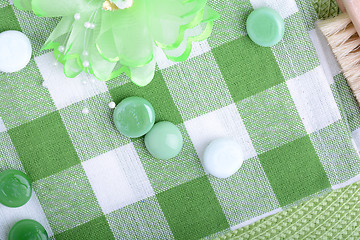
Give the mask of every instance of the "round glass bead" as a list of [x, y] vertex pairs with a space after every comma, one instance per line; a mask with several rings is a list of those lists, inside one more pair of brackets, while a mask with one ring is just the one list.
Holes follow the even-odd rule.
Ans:
[[212, 175], [219, 178], [225, 178], [229, 177], [237, 172], [243, 163], [244, 157], [243, 152], [240, 145], [232, 139], [225, 138], [221, 138], [213, 141], [207, 146], [204, 152], [203, 161], [203, 165], [206, 171]]
[[48, 235], [46, 231], [42, 225], [38, 222], [33, 220], [28, 219], [24, 219], [16, 223], [11, 229], [9, 233], [8, 240], [48, 240]]
[[23, 172], [16, 170], [6, 170], [0, 173], [0, 203], [8, 207], [16, 208], [22, 206], [28, 202], [31, 197], [32, 191], [32, 187], [29, 179]]
[[175, 157], [179, 154], [183, 146], [183, 138], [181, 133], [177, 126], [169, 122], [160, 122], [154, 125], [150, 132], [146, 134], [145, 139], [145, 143], [146, 147], [152, 156], [158, 159], [165, 160]]
[[4, 72], [9, 73], [16, 72], [26, 67], [30, 60], [32, 55], [32, 49], [31, 44], [29, 39], [26, 35], [21, 32], [13, 30], [8, 30], [10, 31], [5, 31], [0, 33], [0, 72]]
[[131, 138], [135, 138], [140, 137], [144, 135], [149, 132], [154, 125], [155, 121], [155, 112], [153, 107], [150, 102], [143, 98], [137, 97], [129, 97], [120, 102], [116, 107], [114, 111], [114, 122], [117, 129], [124, 135]]
[[261, 46], [266, 47], [270, 47], [276, 45], [283, 38], [285, 30], [285, 26], [284, 21], [280, 14], [271, 8], [263, 7], [264, 8], [259, 8], [253, 11], [249, 16], [247, 20], [246, 25], [247, 32], [252, 41]]

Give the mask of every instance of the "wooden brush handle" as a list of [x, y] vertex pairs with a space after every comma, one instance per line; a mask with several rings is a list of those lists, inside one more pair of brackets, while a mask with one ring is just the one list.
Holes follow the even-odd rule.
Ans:
[[360, 37], [360, 0], [337, 0], [339, 4], [340, 9], [344, 12], [347, 12], [355, 27]]
[[343, 4], [342, 0], [337, 0], [337, 2], [341, 11], [344, 13], [346, 12], [345, 6]]

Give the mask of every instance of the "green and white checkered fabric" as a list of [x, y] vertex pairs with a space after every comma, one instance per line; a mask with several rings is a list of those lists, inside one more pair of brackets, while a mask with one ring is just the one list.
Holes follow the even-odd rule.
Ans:
[[[223, 16], [215, 24], [212, 36], [209, 40], [195, 44], [190, 59], [182, 63], [169, 62], [159, 51], [157, 72], [152, 83], [146, 87], [140, 88], [131, 83], [124, 75], [108, 82], [97, 82], [90, 75], [82, 74], [74, 79], [66, 79], [51, 52], [40, 52], [40, 48], [59, 19], [37, 18], [32, 13], [16, 10], [9, 0], [0, 0], [0, 31], [19, 30], [28, 35], [33, 44], [34, 55], [27, 67], [20, 72], [11, 74], [0, 73], [0, 171], [13, 168], [26, 172], [33, 181], [34, 193], [29, 203], [17, 210], [0, 206], [0, 239], [5, 239], [10, 228], [16, 221], [26, 218], [35, 219], [44, 225], [52, 239], [190, 239], [211, 238], [233, 229], [243, 226], [307, 199], [354, 182], [360, 173], [360, 162], [357, 148], [360, 144], [360, 112], [343, 77], [329, 57], [328, 50], [321, 45], [313, 23], [316, 15], [309, 0], [209, 0], [209, 4]], [[184, 138], [184, 148], [178, 157], [165, 161], [152, 158], [145, 148], [143, 138], [129, 139], [117, 132], [112, 123], [112, 111], [107, 104], [112, 101], [118, 103], [123, 99], [133, 95], [144, 97], [154, 105], [158, 121], [164, 120], [174, 122], [180, 129]], [[204, 172], [201, 163], [202, 151], [211, 140], [224, 136], [236, 139], [243, 147], [246, 159], [240, 171], [228, 179], [217, 179]], [[253, 8], [269, 6], [277, 10], [285, 20], [286, 28], [284, 39], [273, 48], [263, 48], [252, 43], [246, 34], [245, 25], [246, 18]], [[81, 113], [87, 107], [89, 114]]]

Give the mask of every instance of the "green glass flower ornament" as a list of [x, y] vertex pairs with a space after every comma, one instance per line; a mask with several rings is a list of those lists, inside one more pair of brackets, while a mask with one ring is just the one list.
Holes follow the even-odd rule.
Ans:
[[53, 49], [56, 58], [64, 67], [64, 72], [67, 77], [75, 77], [83, 71], [94, 75], [100, 80], [105, 81], [113, 78], [125, 72], [136, 85], [143, 86], [147, 85], [153, 78], [156, 64], [155, 55], [155, 49], [160, 47], [170, 61], [184, 61], [189, 57], [193, 42], [204, 40], [210, 36], [214, 20], [218, 19], [219, 15], [212, 9], [206, 5], [207, 0], [103, 0], [14, 0], [15, 6], [23, 10], [31, 10], [39, 17], [55, 17], [62, 16], [61, 20], [44, 45], [43, 49]]

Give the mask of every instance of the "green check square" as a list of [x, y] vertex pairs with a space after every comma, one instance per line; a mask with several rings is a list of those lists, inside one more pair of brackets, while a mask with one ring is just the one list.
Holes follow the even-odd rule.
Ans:
[[128, 97], [135, 96], [142, 97], [148, 100], [153, 106], [155, 110], [156, 116], [156, 121], [169, 121], [175, 124], [179, 124], [183, 121], [179, 112], [175, 105], [173, 100], [163, 78], [160, 71], [156, 71], [155, 77], [150, 84], [145, 87], [139, 87], [130, 82], [114, 88], [110, 88], [110, 93], [112, 98], [115, 102], [117, 104], [124, 99]]
[[220, 14], [220, 19], [215, 21], [212, 33], [208, 41], [212, 49], [213, 48], [225, 44], [234, 40], [242, 36], [247, 35], [246, 26], [246, 22], [247, 18], [253, 9], [250, 0], [240, 0], [225, 2], [222, 3], [217, 0], [208, 0], [209, 7], [210, 6]]
[[355, 149], [351, 140], [351, 137], [344, 122], [340, 120], [314, 133], [310, 134], [310, 138], [313, 144], [328, 177], [331, 185], [334, 185], [342, 183], [356, 176], [360, 171], [360, 161], [359, 156]]
[[280, 206], [267, 177], [262, 167], [258, 157], [255, 157], [245, 160], [238, 172], [228, 178], [222, 179], [211, 176], [208, 177], [222, 208], [231, 227], [232, 227], [266, 213], [274, 210], [280, 208]]
[[55, 239], [58, 240], [67, 240], [71, 239], [82, 240], [97, 240], [104, 239], [108, 240], [115, 239], [111, 231], [108, 223], [104, 215], [95, 219], [78, 226], [66, 231], [59, 234], [55, 235]]
[[52, 112], [56, 110], [55, 106], [51, 98], [49, 91], [41, 85], [43, 81], [42, 75], [41, 75], [33, 58], [32, 58], [26, 67], [18, 72], [12, 73], [4, 73], [0, 72], [0, 104], [0, 109], [1, 117], [7, 129], [10, 129], [31, 121]]
[[14, 30], [21, 31], [21, 28], [16, 17], [12, 6], [10, 5], [0, 8], [0, 33], [4, 31], [10, 30]]
[[331, 88], [338, 106], [341, 112], [342, 118], [346, 120], [350, 128], [351, 133], [360, 127], [360, 109], [351, 89], [348, 84], [346, 79], [343, 74], [339, 74], [334, 77], [334, 84], [331, 85]]
[[[106, 92], [73, 104], [63, 109], [59, 110], [62, 119], [79, 157], [82, 162], [110, 151], [126, 144], [130, 142], [130, 139], [121, 134], [115, 127], [113, 120], [113, 110], [108, 107], [108, 103], [112, 101], [109, 93]], [[89, 114], [83, 114], [82, 111], [85, 107], [89, 110]]]
[[204, 171], [195, 149], [185, 128], [184, 124], [179, 124], [178, 127], [184, 139], [184, 145], [179, 155], [169, 160], [160, 160], [153, 157], [151, 155], [146, 148], [144, 142], [143, 137], [134, 141], [134, 146], [137, 152], [153, 188], [156, 194], [181, 184], [205, 175]]
[[306, 73], [320, 65], [319, 59], [318, 59], [316, 51], [310, 38], [309, 33], [305, 25], [300, 12], [298, 12], [290, 16], [285, 19], [285, 33], [283, 38], [281, 42], [271, 48], [277, 60], [281, 70], [283, 77], [287, 80], [300, 76]]
[[75, 165], [80, 162], [69, 136], [58, 112], [54, 112], [47, 115], [15, 128], [8, 131], [9, 134], [24, 167], [26, 171], [34, 181], [51, 175]]
[[32, 11], [23, 11], [18, 9], [14, 6], [14, 12], [16, 16], [21, 27], [23, 33], [30, 39], [32, 46], [34, 56], [38, 56], [44, 52], [40, 51], [42, 47], [60, 20], [62, 18], [50, 17], [39, 17], [35, 15]]
[[211, 52], [208, 52], [162, 70], [162, 74], [172, 97], [184, 120], [185, 121], [189, 120], [229, 105], [233, 103], [231, 95], [223, 78], [215, 60]]
[[262, 154], [259, 157], [261, 164], [267, 176], [275, 194], [281, 206], [285, 206], [331, 187], [323, 167], [310, 140], [309, 136], [305, 136], [292, 142]]
[[84, 170], [80, 163], [79, 165], [74, 166], [50, 176], [39, 180], [33, 183], [34, 190], [44, 211], [45, 214], [54, 234], [58, 234], [95, 219], [103, 215], [103, 214]]
[[253, 144], [258, 154], [260, 154], [302, 137], [306, 135], [306, 131], [289, 91], [285, 83], [282, 83], [256, 95], [250, 97], [237, 103], [237, 106], [240, 114], [248, 131]]
[[170, 189], [159, 194], [157, 194], [157, 198], [175, 239], [184, 239], [188, 240], [193, 239], [198, 239], [223, 230], [229, 227], [224, 214], [221, 208], [214, 192], [206, 175], [202, 177], [191, 181]]
[[274, 56], [270, 48], [264, 48], [253, 43], [248, 36], [243, 36], [233, 41], [211, 50], [215, 58], [219, 68], [226, 82], [234, 101], [238, 101], [263, 91], [284, 81], [282, 74]]
[[19, 170], [24, 171], [22, 164], [16, 151], [15, 148], [12, 143], [10, 137], [7, 132], [0, 132], [0, 172], [9, 169], [15, 169]]
[[106, 215], [106, 218], [114, 235], [116, 239], [174, 239], [174, 238], [167, 222], [160, 206], [155, 196], [150, 197], [142, 200], [117, 210], [111, 213]]

